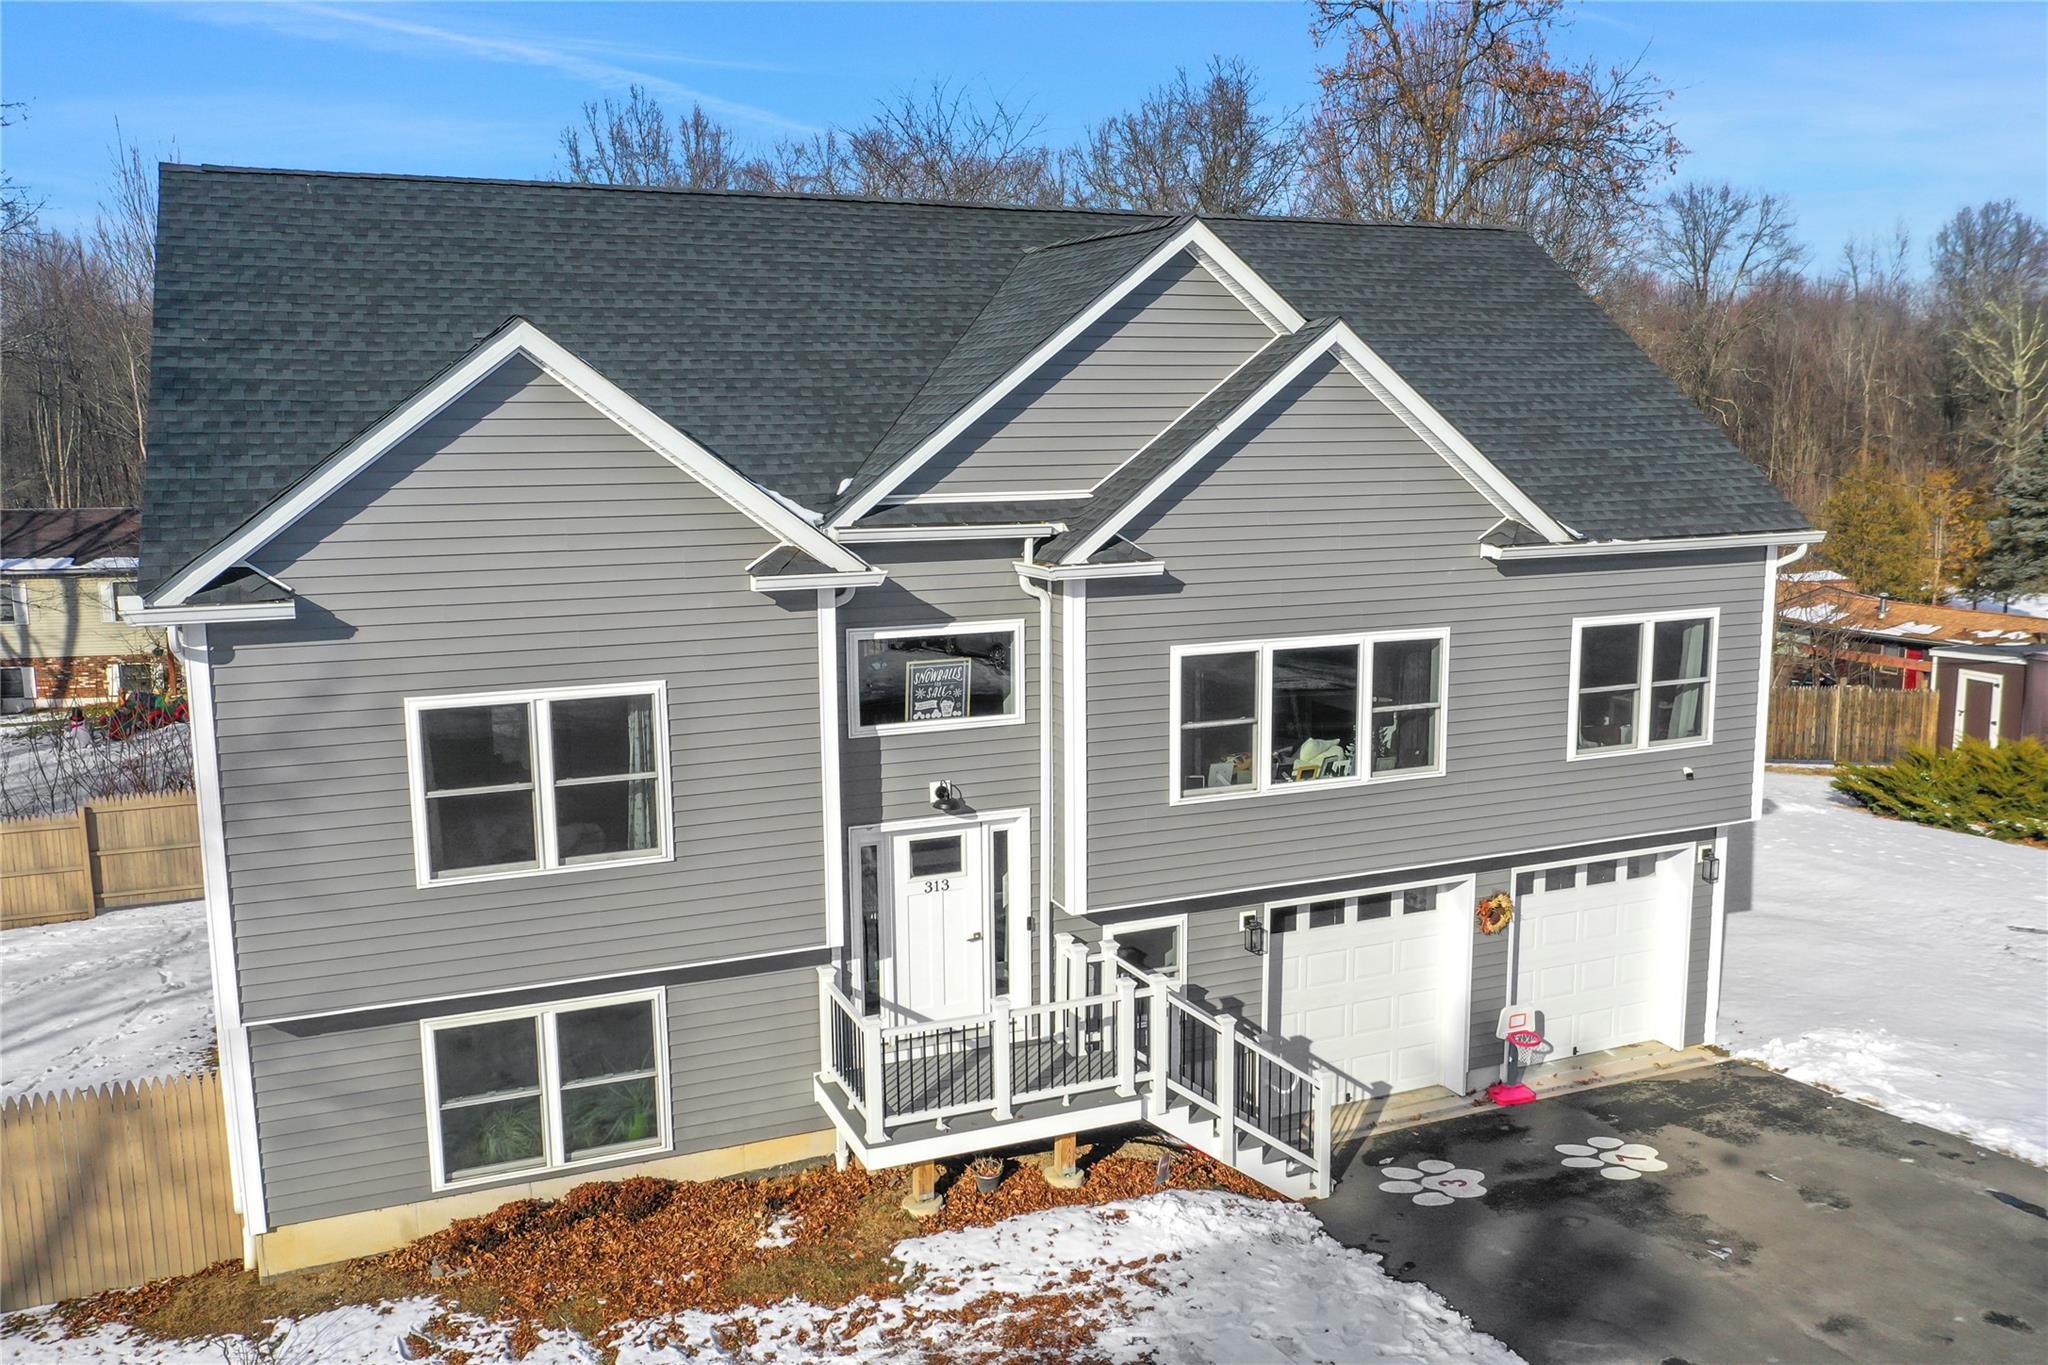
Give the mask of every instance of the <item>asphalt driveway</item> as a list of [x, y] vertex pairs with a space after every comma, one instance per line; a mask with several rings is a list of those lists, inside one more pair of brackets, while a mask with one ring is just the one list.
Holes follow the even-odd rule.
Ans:
[[1531, 1362], [2028, 1361], [2048, 1359], [2048, 1172], [1744, 1064], [1729, 1064], [1685, 1075], [1585, 1091], [1386, 1136], [1353, 1156], [1332, 1198], [1308, 1206], [1344, 1244], [1382, 1255], [1389, 1274], [1428, 1285]]

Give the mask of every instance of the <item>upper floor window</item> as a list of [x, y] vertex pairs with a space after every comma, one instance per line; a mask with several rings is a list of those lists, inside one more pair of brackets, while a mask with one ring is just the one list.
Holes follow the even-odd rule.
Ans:
[[1716, 612], [1710, 610], [1575, 622], [1573, 649], [1572, 757], [1708, 741], [1710, 736]]
[[28, 619], [27, 585], [20, 582], [0, 583], [0, 625], [25, 624]]
[[655, 860], [669, 856], [670, 836], [665, 688], [659, 683], [407, 700], [406, 706], [418, 883], [422, 885], [556, 870], [593, 863]]
[[1443, 684], [1448, 633], [1437, 631], [1404, 635], [1325, 637], [1294, 641], [1184, 647], [1173, 651], [1173, 718], [1176, 749], [1173, 801], [1185, 801], [1338, 782], [1433, 774], [1443, 771], [1444, 723]]
[[424, 1021], [422, 1026], [435, 1188], [585, 1164], [667, 1147], [668, 1109], [662, 991], [657, 990]]
[[1021, 663], [1023, 657], [1021, 620], [849, 632], [847, 670], [848, 712], [853, 734], [865, 735], [948, 726], [1014, 723], [1023, 719]]

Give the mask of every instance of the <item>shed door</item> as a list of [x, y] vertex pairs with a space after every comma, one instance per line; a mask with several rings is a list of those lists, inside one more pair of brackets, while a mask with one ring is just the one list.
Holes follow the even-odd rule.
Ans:
[[1996, 747], [2000, 738], [2003, 680], [1987, 674], [1965, 672], [1960, 675], [1955, 730], [1958, 739], [1965, 737], [1974, 738]]
[[1680, 852], [1619, 857], [1522, 874], [1519, 879], [1514, 1003], [1535, 1007], [1551, 1060], [1647, 1041], [1682, 1046], [1685, 944], [1690, 927], [1690, 858]]

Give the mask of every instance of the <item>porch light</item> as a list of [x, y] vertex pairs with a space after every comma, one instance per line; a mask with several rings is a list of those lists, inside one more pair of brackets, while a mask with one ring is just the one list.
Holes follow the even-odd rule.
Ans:
[[1710, 847], [1701, 850], [1701, 872], [1704, 882], [1711, 884], [1718, 882], [1720, 872], [1720, 862], [1714, 849]]
[[1246, 912], [1242, 919], [1244, 951], [1255, 956], [1266, 954], [1267, 928], [1259, 912]]

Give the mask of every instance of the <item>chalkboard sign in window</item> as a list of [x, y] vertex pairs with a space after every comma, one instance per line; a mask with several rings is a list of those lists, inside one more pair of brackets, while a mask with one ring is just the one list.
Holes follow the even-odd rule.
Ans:
[[864, 730], [975, 722], [992, 723], [1021, 718], [1013, 669], [1021, 654], [1018, 627], [1006, 624], [1002, 626], [863, 633], [856, 635], [849, 663], [856, 724]]

